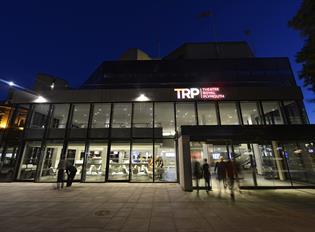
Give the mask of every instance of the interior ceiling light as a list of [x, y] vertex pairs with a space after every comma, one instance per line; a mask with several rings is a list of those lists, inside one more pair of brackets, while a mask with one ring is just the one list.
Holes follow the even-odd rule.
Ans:
[[139, 94], [141, 95], [134, 100], [137, 101], [149, 101], [150, 99], [146, 96], [143, 94]]

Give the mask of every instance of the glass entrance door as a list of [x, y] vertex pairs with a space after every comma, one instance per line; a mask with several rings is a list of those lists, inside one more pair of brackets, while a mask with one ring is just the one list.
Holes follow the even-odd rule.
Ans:
[[109, 153], [108, 158], [108, 173], [107, 180], [110, 181], [129, 181], [130, 177], [130, 142], [125, 141], [123, 142], [112, 142], [111, 144]]

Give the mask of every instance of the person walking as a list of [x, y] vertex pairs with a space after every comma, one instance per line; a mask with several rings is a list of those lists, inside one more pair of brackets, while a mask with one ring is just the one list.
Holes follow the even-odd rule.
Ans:
[[204, 158], [204, 164], [202, 166], [202, 172], [205, 182], [205, 186], [206, 192], [209, 192], [211, 189], [210, 181], [211, 177], [210, 170], [209, 171], [210, 167], [208, 163], [206, 158], [205, 160]]
[[230, 190], [231, 199], [234, 200], [235, 200], [234, 189], [234, 184], [237, 177], [237, 173], [234, 161], [233, 162], [230, 158], [226, 163], [226, 171], [228, 179], [228, 186]]
[[220, 161], [215, 164], [215, 168], [214, 170], [216, 173], [218, 181], [219, 193], [219, 197], [221, 197], [221, 183], [223, 183], [223, 186], [225, 190], [227, 186], [226, 181], [226, 167], [223, 156], [221, 156], [220, 159]]
[[57, 179], [57, 189], [59, 190], [63, 188], [64, 186], [64, 178], [65, 166], [65, 162], [64, 160], [60, 160], [58, 164], [57, 170], [58, 168]]
[[193, 166], [192, 164], [193, 170], [192, 175], [193, 173], [193, 178], [195, 179], [196, 183], [197, 192], [199, 192], [199, 181], [202, 176], [202, 171], [200, 163], [198, 160], [194, 159], [193, 162]]
[[66, 172], [68, 177], [67, 180], [67, 185], [65, 186], [70, 187], [71, 187], [75, 176], [77, 171], [76, 167], [69, 162], [67, 164]]

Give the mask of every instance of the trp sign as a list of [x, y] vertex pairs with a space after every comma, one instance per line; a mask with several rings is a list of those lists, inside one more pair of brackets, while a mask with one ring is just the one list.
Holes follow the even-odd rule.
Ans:
[[220, 88], [218, 87], [207, 87], [203, 88], [177, 88], [173, 90], [176, 92], [177, 99], [211, 99], [215, 100], [220, 99], [224, 99], [225, 97], [225, 95], [220, 92]]

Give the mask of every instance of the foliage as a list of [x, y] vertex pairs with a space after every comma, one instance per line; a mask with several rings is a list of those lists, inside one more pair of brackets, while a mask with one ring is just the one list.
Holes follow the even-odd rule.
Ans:
[[301, 34], [305, 39], [304, 47], [297, 53], [296, 60], [297, 62], [302, 64], [303, 68], [299, 74], [300, 79], [304, 80], [304, 86], [315, 92], [315, 0], [304, 0], [301, 5], [297, 13], [289, 22], [289, 26], [301, 32]]

